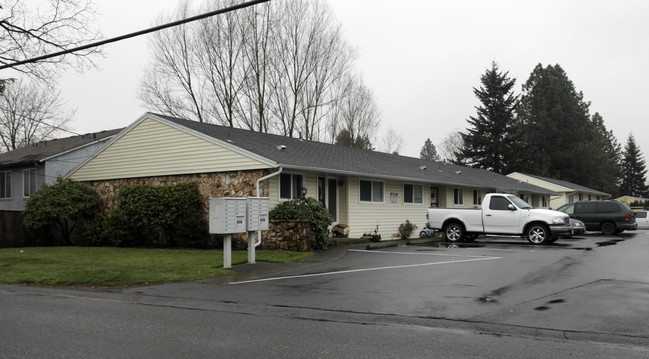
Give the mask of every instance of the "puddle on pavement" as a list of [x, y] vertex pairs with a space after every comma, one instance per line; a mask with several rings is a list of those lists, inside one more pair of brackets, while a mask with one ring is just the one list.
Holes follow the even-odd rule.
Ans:
[[541, 311], [549, 310], [551, 308], [547, 306], [540, 306], [535, 308], [534, 309], [534, 310]]
[[495, 303], [499, 302], [495, 299], [488, 296], [482, 296], [478, 298], [478, 301], [481, 303]]
[[625, 240], [623, 239], [616, 239], [614, 240], [598, 242], [597, 243], [596, 242], [597, 246], [601, 247], [615, 245], [620, 242], [622, 242]]
[[550, 300], [548, 303], [550, 304], [563, 303], [566, 301], [563, 299], [553, 299], [555, 300]]

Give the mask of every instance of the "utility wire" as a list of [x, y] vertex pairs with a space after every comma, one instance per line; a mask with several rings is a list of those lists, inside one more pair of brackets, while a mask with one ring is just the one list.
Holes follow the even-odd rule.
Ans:
[[134, 37], [144, 35], [149, 33], [195, 21], [240, 9], [255, 5], [261, 3], [271, 1], [269, 0], [253, 0], [236, 5], [195, 16], [169, 23], [143, 30], [120, 36], [108, 39], [82, 46], [50, 54], [16, 62], [0, 66], [0, 70], [47, 59], [100, 46]]

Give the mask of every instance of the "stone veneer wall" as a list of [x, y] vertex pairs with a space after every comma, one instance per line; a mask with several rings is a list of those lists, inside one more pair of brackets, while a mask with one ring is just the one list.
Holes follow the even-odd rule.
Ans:
[[[216, 197], [241, 197], [256, 196], [256, 180], [270, 173], [268, 170], [254, 170], [252, 171], [242, 171], [166, 176], [162, 176], [92, 181], [83, 182], [96, 190], [102, 202], [104, 209], [108, 211], [117, 210], [117, 199], [120, 188], [125, 185], [140, 185], [145, 184], [157, 186], [163, 186], [184, 183], [196, 183], [204, 202], [205, 219], [208, 217], [209, 199]], [[301, 221], [270, 221], [270, 231], [264, 231], [261, 248], [268, 249], [311, 251], [310, 239], [311, 235], [309, 223]], [[268, 196], [268, 180], [260, 183], [260, 196]], [[239, 235], [242, 246], [245, 250], [247, 239], [245, 235]]]
[[[206, 219], [208, 215], [209, 199], [215, 197], [243, 197], [256, 196], [256, 180], [266, 175], [270, 172], [266, 170], [253, 170], [251, 171], [240, 171], [196, 174], [165, 176], [120, 179], [108, 180], [90, 181], [84, 182], [96, 190], [103, 204], [105, 210], [113, 210], [117, 209], [117, 198], [120, 187], [126, 185], [136, 185], [147, 184], [157, 186], [164, 186], [182, 183], [197, 183], [199, 192], [203, 197]], [[264, 181], [260, 183], [260, 196], [268, 196], [268, 181]]]
[[310, 238], [311, 238], [311, 233], [309, 221], [274, 220], [271, 220], [269, 224], [269, 230], [264, 232], [263, 236], [263, 240], [261, 245], [262, 249], [279, 250], [308, 251], [312, 250]]

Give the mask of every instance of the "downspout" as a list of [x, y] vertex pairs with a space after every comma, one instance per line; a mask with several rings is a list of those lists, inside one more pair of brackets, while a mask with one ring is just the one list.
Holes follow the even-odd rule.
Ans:
[[[259, 178], [256, 182], [256, 196], [260, 198], [260, 182], [262, 181], [278, 175], [283, 171], [283, 167], [280, 167], [279, 170], [266, 176]], [[255, 242], [255, 247], [257, 247], [261, 244], [262, 240], [262, 236], [261, 231], [257, 231], [257, 236], [259, 240], [258, 242]]]

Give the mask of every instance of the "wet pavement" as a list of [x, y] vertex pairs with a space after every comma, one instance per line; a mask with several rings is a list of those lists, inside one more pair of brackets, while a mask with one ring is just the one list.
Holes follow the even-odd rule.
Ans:
[[609, 335], [622, 342], [649, 344], [649, 270], [646, 254], [649, 250], [649, 232], [638, 231], [614, 236], [590, 234], [571, 239], [563, 239], [549, 246], [534, 246], [515, 238], [480, 238], [473, 243], [459, 244], [425, 241], [337, 246], [299, 262], [286, 264], [257, 263], [236, 266], [234, 275], [195, 282], [122, 289], [119, 293], [144, 297], [192, 300], [265, 307], [310, 309], [322, 312], [324, 317], [345, 313], [384, 315], [421, 320], [453, 321], [457, 326], [489, 323], [494, 331], [513, 333], [531, 333], [548, 330], [596, 341], [600, 335]]

